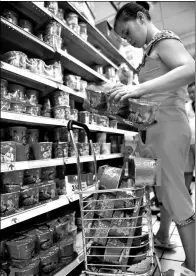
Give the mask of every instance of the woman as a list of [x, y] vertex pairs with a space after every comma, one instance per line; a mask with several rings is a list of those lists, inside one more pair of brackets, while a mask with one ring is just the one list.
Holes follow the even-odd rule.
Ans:
[[158, 102], [160, 103], [160, 109], [157, 115], [158, 123], [147, 130], [145, 139], [140, 135], [139, 146], [143, 157], [161, 158], [162, 164], [162, 186], [156, 189], [159, 200], [163, 204], [161, 207], [161, 223], [160, 228], [156, 236], [156, 242], [170, 244], [169, 237], [169, 229], [172, 218], [175, 222], [179, 232], [186, 256], [185, 262], [181, 267], [180, 271], [169, 270], [165, 275], [195, 275], [195, 235], [195, 214], [190, 196], [185, 186], [184, 175], [184, 169], [190, 146], [191, 135], [185, 110], [185, 86], [194, 81], [195, 75], [195, 62], [185, 49], [178, 37], [169, 31], [159, 31], [152, 22], [149, 12], [149, 6], [147, 2], [130, 2], [122, 7], [118, 12], [115, 19], [114, 29], [118, 35], [125, 39], [134, 47], [141, 48], [145, 47], [145, 52], [142, 64], [139, 69], [139, 85], [122, 85], [114, 87], [111, 91], [109, 102], [126, 102], [130, 98], [141, 98]]

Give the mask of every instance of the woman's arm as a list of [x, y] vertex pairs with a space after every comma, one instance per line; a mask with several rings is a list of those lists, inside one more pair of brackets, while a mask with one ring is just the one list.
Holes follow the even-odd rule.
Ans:
[[195, 62], [193, 58], [189, 54], [186, 50], [181, 42], [175, 39], [165, 39], [158, 42], [155, 47], [155, 50], [157, 54], [162, 61], [171, 71], [161, 76], [138, 85], [134, 86], [127, 86], [123, 88], [119, 89], [113, 89], [110, 97], [108, 101], [124, 101], [130, 98], [135, 98], [140, 97], [147, 94], [156, 93], [160, 93], [171, 90], [176, 90], [183, 86], [187, 85], [195, 80]]
[[194, 81], [195, 79], [195, 62], [193, 58], [189, 54], [186, 50], [181, 42], [175, 39], [164, 39], [157, 43], [155, 50], [156, 49], [157, 54], [162, 61], [171, 71], [170, 71], [162, 76], [149, 81], [143, 83], [138, 86], [138, 94], [142, 95], [150, 93], [155, 93], [164, 92], [170, 90], [174, 90], [186, 85]]

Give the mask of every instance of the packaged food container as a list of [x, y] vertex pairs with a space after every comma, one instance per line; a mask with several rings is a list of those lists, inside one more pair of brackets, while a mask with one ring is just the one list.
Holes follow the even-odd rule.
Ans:
[[53, 102], [53, 106], [69, 106], [69, 93], [66, 93], [68, 92], [58, 90], [58, 91], [53, 92], [53, 99], [52, 97]]
[[44, 98], [42, 102], [42, 106], [43, 110], [48, 111], [46, 110], [50, 111], [52, 107], [51, 105], [51, 101], [50, 98]]
[[46, 130], [41, 130], [40, 135], [40, 141], [43, 142], [50, 142], [52, 140], [51, 136], [51, 132]]
[[85, 130], [81, 129], [82, 130], [79, 130], [78, 138], [78, 142], [83, 143], [88, 143], [88, 139], [87, 134]]
[[26, 99], [27, 103], [31, 104], [29, 105], [34, 105], [34, 106], [38, 105], [39, 91], [32, 89], [27, 89], [25, 95], [26, 93]]
[[25, 188], [25, 186], [23, 186], [21, 191], [20, 194], [19, 206], [22, 207], [32, 207], [38, 204], [39, 200], [39, 187], [34, 187], [30, 188], [30, 187]]
[[10, 22], [16, 25], [18, 25], [18, 17], [17, 13], [14, 12], [14, 11], [6, 9], [4, 9], [3, 12], [3, 14], [2, 14], [4, 18], [5, 18]]
[[[60, 219], [64, 221], [68, 221], [68, 232], [70, 233], [75, 226], [75, 216], [76, 212], [71, 210], [66, 210], [66, 214], [63, 210], [63, 214]], [[70, 175], [66, 176], [68, 177], [68, 182], [71, 183], [77, 183], [77, 175]]]
[[80, 34], [83, 35], [87, 35], [87, 24], [83, 22], [81, 22], [79, 23], [80, 29]]
[[[104, 110], [104, 112], [107, 108], [106, 97], [104, 93], [99, 91], [95, 91], [91, 89], [90, 88], [89, 86], [87, 89], [87, 98], [89, 102], [90, 108], [90, 109], [92, 112], [99, 110]], [[95, 87], [92, 88], [95, 89], [96, 85]]]
[[26, 141], [27, 133], [27, 128], [22, 126], [15, 126], [11, 127], [8, 127], [8, 132], [9, 140], [14, 141], [21, 144], [26, 145], [27, 139]]
[[58, 119], [62, 119], [69, 120], [70, 116], [70, 107], [68, 106], [56, 106], [52, 109], [53, 111], [54, 118]]
[[98, 72], [98, 73], [103, 75], [103, 66], [99, 65], [96, 65], [93, 67], [96, 72]]
[[117, 120], [110, 120], [109, 123], [109, 127], [113, 128], [117, 128]]
[[41, 178], [43, 183], [49, 183], [54, 181], [56, 177], [56, 167], [54, 166], [50, 166], [52, 167], [45, 167], [41, 168]]
[[25, 145], [21, 143], [16, 143], [16, 161], [28, 161], [30, 156], [30, 148], [29, 144], [25, 144]]
[[64, 21], [64, 10], [59, 8], [58, 11], [57, 16], [60, 20]]
[[10, 193], [0, 194], [0, 215], [1, 217], [10, 215], [14, 213], [15, 213], [16, 209], [17, 211], [19, 207], [19, 192], [12, 192]]
[[108, 154], [106, 155], [111, 154], [111, 143], [102, 143], [101, 146], [101, 154]]
[[80, 34], [80, 26], [75, 24], [72, 24], [68, 25], [75, 33]]
[[40, 256], [40, 275], [47, 275], [53, 271], [58, 267], [58, 258], [59, 248], [56, 246], [54, 246], [52, 247], [46, 251], [42, 252]]
[[50, 46], [54, 48], [60, 48], [60, 49], [62, 48], [62, 44], [63, 42], [62, 38], [56, 35], [48, 35], [44, 36], [44, 40], [43, 38], [44, 42], [45, 42]]
[[59, 158], [68, 157], [68, 142], [56, 142], [58, 143], [53, 143], [53, 154], [54, 158]]
[[54, 181], [50, 183], [40, 184], [39, 187], [39, 201], [42, 202], [55, 199], [57, 198], [56, 193], [56, 185], [55, 181]]
[[91, 173], [87, 173], [86, 175], [87, 181], [87, 186], [90, 186], [94, 184], [94, 180], [93, 177], [94, 179], [93, 173], [89, 172]]
[[92, 124], [97, 125], [98, 123], [98, 114], [94, 113], [90, 113], [89, 116], [89, 123]]
[[41, 105], [35, 105], [37, 106], [33, 105], [27, 105], [26, 112], [28, 114], [32, 116], [40, 116], [41, 114]]
[[41, 143], [36, 143], [32, 144], [33, 153], [35, 158], [35, 160], [47, 159], [51, 159], [52, 155], [52, 142], [39, 142]]
[[50, 110], [42, 109], [41, 112], [41, 116], [51, 118], [52, 116], [52, 111]]
[[39, 258], [33, 258], [28, 265], [23, 268], [14, 268], [10, 267], [11, 271], [11, 274], [13, 270], [14, 276], [26, 276], [30, 275], [37, 276], [39, 275], [39, 264], [40, 262]]
[[113, 67], [108, 67], [107, 69], [106, 67], [105, 73], [108, 78], [111, 78], [116, 76], [115, 68]]
[[68, 221], [60, 220], [62, 219], [56, 219], [46, 224], [53, 230], [53, 236], [54, 242], [57, 242], [63, 240], [68, 234]]
[[11, 65], [12, 65], [19, 68], [24, 69], [26, 69], [27, 57], [27, 55], [22, 52], [18, 51], [12, 51], [5, 53], [3, 56], [3, 60]]
[[39, 129], [28, 129], [26, 130], [27, 142], [29, 144], [38, 143], [39, 141]]
[[52, 63], [53, 69], [53, 78], [56, 82], [63, 83], [63, 69], [62, 65], [60, 61], [54, 61], [53, 65]]
[[8, 81], [4, 79], [0, 78], [0, 82], [1, 94], [1, 99], [3, 96], [3, 98], [7, 97], [8, 93]]
[[6, 99], [2, 97], [1, 98], [1, 104], [0, 105], [1, 111], [9, 111], [11, 109], [11, 105], [10, 100]]
[[68, 25], [74, 24], [72, 25], [78, 25], [78, 15], [75, 13], [71, 12], [67, 14], [66, 17], [66, 21]]
[[69, 142], [70, 140], [70, 135], [67, 128], [65, 127], [56, 127], [58, 128], [54, 128], [53, 131], [53, 136], [54, 142]]
[[90, 114], [88, 111], [82, 111], [80, 112], [79, 113], [79, 120], [80, 122], [85, 124], [89, 124], [89, 120]]
[[118, 153], [118, 148], [119, 148], [117, 144], [111, 144], [111, 153]]
[[28, 32], [33, 33], [33, 28], [32, 23], [27, 20], [21, 19], [19, 21], [19, 26], [23, 29]]
[[[79, 129], [73, 129], [73, 137], [75, 142], [77, 143], [79, 138]], [[72, 141], [71, 142], [72, 144]]]
[[73, 120], [78, 121], [78, 110], [76, 109], [70, 109], [70, 120]]
[[99, 116], [98, 126], [99, 125], [105, 127], [109, 127], [109, 121], [108, 117], [104, 116]]
[[46, 30], [45, 31], [46, 35], [56, 35], [60, 37], [61, 36], [62, 26], [61, 24], [54, 20], [51, 20], [49, 24], [46, 26]]
[[67, 265], [67, 258], [72, 256], [74, 252], [74, 249], [73, 244], [74, 242], [73, 238], [69, 236], [70, 237], [68, 237], [63, 240], [59, 242], [58, 243], [57, 245], [59, 249], [59, 259], [61, 263], [66, 263]]
[[[100, 155], [101, 146], [100, 143], [93, 143], [93, 147], [94, 149], [95, 155]], [[91, 153], [92, 155], [92, 152]]]
[[40, 59], [34, 58], [29, 58], [27, 62], [27, 66], [26, 66], [29, 71], [31, 72], [39, 75], [42, 76], [44, 75], [45, 65], [46, 65], [44, 61]]
[[53, 245], [53, 230], [48, 227], [48, 226], [44, 224], [44, 225], [39, 226], [35, 229], [32, 230], [27, 233], [27, 235], [35, 235], [36, 237], [36, 253], [39, 253], [48, 249], [52, 247]]
[[[41, 40], [42, 40], [43, 42], [44, 38], [43, 32], [38, 32], [36, 36]], [[38, 2], [37, 1], [37, 3], [38, 3]]]
[[26, 170], [24, 172], [24, 177], [23, 184], [24, 186], [33, 184], [37, 184], [41, 182], [41, 168], [34, 168], [36, 169], [32, 169]]
[[84, 156], [89, 155], [89, 144], [87, 143], [77, 143], [77, 146], [78, 152], [80, 156]]
[[85, 92], [88, 85], [87, 81], [81, 80], [80, 81], [80, 92], [83, 92], [81, 93]]
[[25, 103], [20, 102], [16, 101], [11, 101], [10, 109], [12, 112], [19, 113], [26, 113], [26, 111], [27, 107]]
[[81, 77], [73, 75], [67, 75], [65, 78], [65, 84], [69, 87], [77, 91], [81, 90], [80, 89], [80, 85]]
[[16, 142], [8, 141], [3, 141], [5, 142], [1, 142], [1, 163], [5, 163], [16, 162]]
[[61, 179], [57, 178], [56, 181], [56, 186], [57, 194], [59, 195], [63, 195], [67, 194], [66, 187], [65, 179]]
[[46, 6], [46, 7], [49, 11], [55, 15], [57, 15], [58, 11], [58, 2], [56, 1], [51, 1], [47, 2], [44, 2]]
[[106, 138], [107, 134], [103, 132], [97, 132], [96, 135], [96, 142], [99, 143], [106, 143]]
[[69, 157], [75, 157], [76, 155], [74, 147], [72, 143], [69, 143], [68, 154]]

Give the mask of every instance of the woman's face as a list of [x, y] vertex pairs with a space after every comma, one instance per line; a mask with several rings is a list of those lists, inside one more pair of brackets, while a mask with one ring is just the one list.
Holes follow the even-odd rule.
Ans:
[[137, 18], [136, 19], [127, 21], [125, 23], [123, 20], [119, 20], [117, 23], [116, 28], [116, 33], [121, 37], [124, 39], [126, 39], [128, 43], [137, 48], [143, 48], [146, 43], [147, 33], [147, 27], [145, 23], [146, 22], [141, 19]]

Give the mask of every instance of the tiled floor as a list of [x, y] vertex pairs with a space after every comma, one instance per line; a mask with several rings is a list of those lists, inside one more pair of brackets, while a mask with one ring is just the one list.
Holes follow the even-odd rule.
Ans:
[[[173, 222], [170, 228], [170, 237], [171, 241], [175, 241], [177, 243], [177, 247], [173, 250], [169, 251], [165, 250], [157, 249], [156, 250], [157, 255], [160, 261], [161, 268], [162, 272], [166, 271], [170, 269], [174, 269], [180, 266], [184, 262], [185, 258], [185, 256], [180, 237], [179, 236], [178, 231], [174, 223]], [[157, 231], [159, 226], [159, 221], [156, 220], [156, 215], [153, 215], [153, 231], [155, 235]], [[195, 207], [195, 183], [192, 183], [191, 187], [193, 193], [192, 198], [193, 204]], [[154, 272], [153, 276], [159, 276], [160, 274], [158, 267]]]

